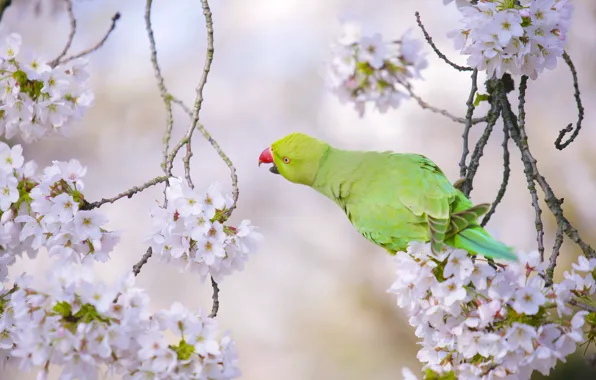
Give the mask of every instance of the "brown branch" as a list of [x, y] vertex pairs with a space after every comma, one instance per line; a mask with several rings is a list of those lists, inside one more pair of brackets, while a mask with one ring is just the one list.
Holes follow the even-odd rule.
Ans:
[[96, 44], [94, 46], [79, 53], [68, 57], [56, 62], [56, 65], [65, 63], [82, 57], [92, 53], [96, 51], [103, 46], [116, 26], [118, 20], [120, 19], [121, 15], [118, 11], [111, 19], [111, 24], [107, 32], [101, 40]]
[[138, 276], [143, 266], [147, 263], [149, 259], [152, 255], [152, 249], [150, 246], [139, 262], [134, 265], [133, 266], [133, 272], [135, 276]]
[[212, 311], [208, 317], [210, 318], [214, 318], [216, 317], [219, 310], [219, 288], [217, 282], [216, 283], [212, 276], [211, 278], [211, 282], [213, 290], [212, 299], [213, 303], [212, 307]]
[[556, 219], [558, 227], [562, 229], [569, 238], [578, 245], [586, 257], [591, 258], [596, 258], [596, 251], [589, 245], [582, 240], [577, 230], [567, 219], [564, 215], [561, 205], [561, 201], [557, 198], [552, 189], [544, 177], [539, 172], [536, 161], [530, 151], [528, 140], [525, 130], [518, 127], [516, 118], [511, 109], [502, 81], [499, 79], [496, 93], [502, 106], [503, 119], [511, 132], [511, 136], [521, 152], [522, 160], [525, 169], [538, 184], [541, 188], [545, 195], [545, 202]]
[[136, 186], [111, 198], [104, 198], [99, 201], [93, 202], [88, 202], [84, 201], [84, 205], [80, 208], [83, 210], [89, 210], [100, 207], [107, 203], [113, 203], [120, 199], [125, 197], [130, 198], [136, 193], [141, 192], [150, 187], [158, 184], [167, 181], [168, 177], [166, 176], [161, 176], [153, 179], [140, 186]]
[[550, 257], [549, 261], [549, 265], [545, 272], [546, 277], [545, 282], [546, 287], [550, 287], [553, 284], [554, 272], [557, 263], [557, 259], [560, 251], [560, 248], [564, 239], [563, 231], [560, 226], [557, 229], [554, 246], [553, 247], [553, 251]]
[[581, 128], [581, 124], [583, 120], [584, 116], [584, 109], [582, 104], [578, 81], [577, 72], [573, 63], [567, 52], [563, 52], [563, 58], [569, 67], [572, 74], [573, 79], [574, 91], [574, 95], [578, 110], [578, 120], [575, 129], [573, 133], [565, 143], [560, 143], [565, 136], [565, 135], [573, 130], [573, 124], [570, 123], [566, 128], [560, 131], [558, 136], [555, 142], [555, 147], [560, 150], [562, 150], [572, 143], [578, 135]]
[[460, 66], [452, 62], [437, 48], [429, 34], [426, 30], [422, 23], [419, 12], [416, 10], [415, 14], [418, 26], [420, 27], [423, 33], [426, 40], [437, 55], [448, 64], [454, 68], [459, 71], [472, 71], [474, 68], [464, 66]]
[[[420, 107], [429, 111], [440, 114], [444, 116], [457, 123], [466, 124], [467, 122], [466, 118], [459, 117], [452, 114], [447, 111], [433, 106], [429, 104], [414, 92], [410, 84], [403, 84], [403, 85], [411, 97], [416, 100]], [[476, 124], [488, 121], [488, 116], [483, 117], [471, 119], [471, 124]]]
[[72, 0], [64, 0], [65, 3], [70, 25], [70, 32], [66, 44], [61, 52], [49, 65], [53, 68], [57, 66], [62, 58], [67, 54], [72, 44], [74, 37], [76, 33], [76, 29], [77, 25], [73, 10], [73, 5]]
[[494, 127], [499, 117], [501, 110], [498, 102], [494, 101], [491, 105], [491, 109], [489, 112], [489, 119], [486, 127], [483, 133], [477, 143], [472, 154], [463, 186], [462, 192], [468, 197], [473, 189], [473, 181], [480, 164], [480, 160], [483, 155], [484, 148], [486, 145]]
[[[532, 165], [536, 166], [536, 160], [525, 155], [526, 159], [523, 164], [527, 161], [530, 165], [524, 165], [524, 171], [527, 181], [527, 186], [530, 192], [535, 213], [535, 226], [537, 233], [537, 237], [538, 249], [542, 263], [544, 260], [544, 250], [545, 250], [543, 241], [544, 233], [544, 229], [541, 217], [542, 212], [535, 186], [535, 174]], [[527, 144], [527, 136], [525, 130], [525, 96], [528, 76], [523, 75], [520, 81], [519, 90], [519, 106], [518, 123], [517, 125], [520, 137], [525, 139]], [[525, 159], [523, 155], [521, 159]]]
[[465, 127], [464, 131], [462, 135], [463, 141], [463, 145], [462, 156], [459, 164], [460, 168], [460, 177], [464, 179], [467, 175], [467, 171], [466, 160], [469, 153], [469, 145], [468, 141], [469, 137], [469, 133], [472, 126], [472, 118], [475, 107], [474, 106], [474, 97], [477, 91], [477, 78], [478, 72], [475, 68], [471, 76], [472, 82], [470, 92], [468, 99], [466, 103], [467, 107], [467, 111], [465, 121]]
[[510, 134], [507, 125], [504, 125], [503, 131], [504, 135], [504, 139], [502, 144], [503, 150], [503, 168], [504, 166], [502, 181], [498, 192], [496, 197], [489, 210], [485, 215], [481, 223], [482, 227], [486, 226], [491, 217], [495, 212], [498, 205], [501, 201], [505, 194], [507, 188], [511, 170], [510, 169], [510, 155], [508, 147], [508, 143], [510, 139]]
[[572, 299], [568, 302], [572, 305], [578, 307], [587, 311], [596, 313], [596, 307], [577, 300], [578, 299]]

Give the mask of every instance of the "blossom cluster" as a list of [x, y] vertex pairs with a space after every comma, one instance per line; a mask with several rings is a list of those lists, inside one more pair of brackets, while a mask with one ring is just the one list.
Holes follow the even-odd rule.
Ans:
[[463, 54], [469, 55], [467, 64], [480, 70], [486, 70], [489, 75], [500, 77], [506, 72], [516, 75], [522, 74], [534, 79], [545, 69], [555, 69], [558, 58], [562, 56], [567, 33], [570, 26], [573, 6], [570, 0], [523, 0], [519, 1], [501, 0], [483, 0], [475, 4], [457, 5], [463, 16], [462, 21], [465, 27], [449, 32], [448, 36], [454, 39], [455, 49], [461, 49]]
[[86, 70], [87, 60], [83, 58], [76, 59], [53, 67], [42, 61], [40, 57], [32, 52], [21, 49], [21, 36], [13, 33], [5, 37], [0, 44], [0, 134], [9, 139], [18, 134], [25, 142], [32, 142], [46, 136], [67, 134], [73, 120], [80, 120], [92, 103], [94, 98], [93, 94], [87, 85], [88, 74]]
[[[47, 378], [50, 366], [62, 367], [61, 378], [97, 379], [102, 368], [125, 379], [182, 379], [226, 380], [240, 377], [235, 344], [227, 333], [221, 333], [218, 323], [201, 311], [194, 312], [175, 302], [169, 309], [150, 313], [148, 294], [135, 286], [132, 272], [112, 285], [93, 279], [93, 262], [106, 262], [120, 239], [119, 233], [106, 230], [107, 218], [86, 201], [83, 194], [86, 169], [76, 159], [65, 162], [55, 161], [40, 173], [34, 161], [25, 162], [20, 144], [11, 147], [0, 141], [0, 365], [17, 362], [21, 370], [38, 369], [38, 379]], [[18, 137], [28, 143], [53, 135], [66, 135], [73, 121], [80, 119], [93, 101], [93, 94], [87, 86], [86, 60], [80, 59], [46, 63], [38, 56], [21, 48], [21, 36], [11, 33], [0, 41], [0, 137], [7, 139]], [[176, 178], [171, 178], [167, 192], [167, 205], [153, 210], [154, 232], [150, 239], [156, 255], [200, 273], [203, 280], [209, 275], [217, 281], [236, 270], [241, 270], [260, 237], [247, 219], [235, 227], [225, 224], [233, 200], [221, 194], [216, 184], [204, 194], [199, 194]], [[23, 252], [32, 258], [45, 249], [54, 260], [54, 266], [47, 269], [49, 284], [41, 285], [30, 276], [23, 274], [9, 284], [8, 269]]]
[[199, 273], [203, 282], [209, 274], [218, 283], [226, 276], [237, 270], [242, 270], [250, 254], [256, 250], [256, 245], [261, 237], [249, 220], [244, 220], [236, 227], [225, 224], [225, 213], [234, 204], [231, 198], [222, 194], [217, 183], [212, 184], [205, 193], [201, 193], [192, 188], [180, 178], [170, 178], [166, 194], [167, 203], [165, 207], [155, 206], [151, 212], [154, 231], [149, 240], [153, 250], [162, 259], [178, 266], [181, 270]]
[[384, 113], [391, 108], [397, 108], [401, 101], [408, 98], [409, 80], [421, 77], [419, 72], [427, 66], [427, 62], [421, 51], [421, 42], [411, 38], [408, 31], [400, 40], [385, 41], [379, 33], [370, 36], [362, 35], [360, 23], [348, 22], [342, 25], [342, 32], [339, 38], [332, 44], [331, 49], [332, 56], [328, 63], [328, 70], [327, 80], [330, 90], [337, 95], [341, 103], [351, 102], [360, 115], [364, 115], [367, 103], [372, 103], [379, 112]]
[[583, 330], [588, 312], [572, 310], [568, 305], [572, 297], [589, 298], [596, 292], [595, 275], [596, 259], [588, 260], [582, 257], [571, 273], [565, 273], [565, 281], [546, 288], [543, 277], [546, 264], [541, 262], [538, 253], [521, 254], [519, 262], [497, 265], [479, 259], [473, 260], [466, 251], [450, 248], [438, 255], [432, 253], [429, 245], [414, 242], [409, 245], [407, 252], [398, 252], [395, 258], [397, 265], [397, 279], [388, 291], [397, 294], [397, 305], [406, 310], [422, 346], [417, 356], [426, 369], [440, 374], [453, 373], [459, 380], [503, 378], [525, 380], [536, 370], [547, 375], [559, 360], [564, 361], [585, 339]]
[[62, 370], [61, 378], [97, 379], [100, 366], [106, 365], [110, 372], [128, 379], [231, 379], [239, 376], [235, 346], [226, 334], [220, 334], [217, 322], [207, 317], [201, 312], [195, 313], [174, 302], [170, 309], [151, 314], [148, 309], [149, 297], [144, 291], [134, 286], [134, 277], [132, 273], [111, 285], [95, 280], [90, 267], [71, 263], [54, 268], [49, 273], [49, 283], [42, 287], [34, 285], [32, 277], [22, 276], [16, 282], [17, 287], [6, 304], [0, 329], [14, 343], [10, 360], [18, 360], [20, 369], [25, 370], [37, 369], [40, 375], [47, 375], [50, 365], [60, 366]]
[[17, 256], [25, 252], [31, 257], [35, 257], [40, 248], [46, 248], [50, 255], [64, 261], [80, 262], [91, 260], [104, 262], [109, 259], [109, 255], [119, 240], [119, 233], [106, 231], [103, 227], [107, 221], [106, 217], [97, 210], [80, 210], [80, 206], [85, 203], [81, 192], [84, 187], [83, 178], [87, 170], [77, 161], [61, 162], [55, 161], [52, 166], [45, 168], [43, 174], [37, 175], [37, 165], [32, 161], [25, 163], [22, 154], [22, 148], [19, 144], [11, 148], [0, 141], [0, 241], [0, 263], [11, 265]]

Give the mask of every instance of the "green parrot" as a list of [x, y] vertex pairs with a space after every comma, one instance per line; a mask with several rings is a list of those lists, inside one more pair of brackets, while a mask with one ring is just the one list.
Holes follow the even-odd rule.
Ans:
[[367, 239], [394, 254], [398, 251], [406, 251], [409, 241], [431, 242], [432, 252], [439, 253], [445, 245], [465, 250], [471, 253], [494, 259], [516, 260], [516, 256], [511, 248], [496, 240], [478, 224], [477, 219], [488, 211], [489, 204], [473, 205], [465, 195], [453, 186], [436, 164], [422, 155], [405, 153], [343, 150], [331, 146], [325, 142], [302, 133], [292, 133], [275, 142], [261, 153], [258, 164], [271, 163], [270, 171], [292, 182], [308, 186], [329, 198], [342, 208], [354, 227]]

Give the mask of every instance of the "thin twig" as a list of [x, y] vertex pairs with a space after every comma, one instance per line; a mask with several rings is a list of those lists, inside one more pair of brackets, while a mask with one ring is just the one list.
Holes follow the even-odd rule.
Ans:
[[574, 95], [576, 102], [578, 110], [578, 120], [575, 129], [573, 133], [568, 140], [561, 144], [561, 142], [565, 135], [573, 130], [573, 124], [571, 123], [564, 129], [560, 131], [558, 136], [555, 142], [555, 147], [560, 150], [562, 150], [572, 143], [575, 139], [579, 133], [584, 116], [584, 109], [582, 104], [578, 81], [577, 72], [573, 63], [569, 55], [565, 51], [563, 54], [563, 58], [569, 67], [572, 74], [573, 79], [574, 91]]
[[459, 71], [472, 71], [474, 68], [464, 66], [460, 66], [452, 62], [442, 53], [440, 51], [436, 46], [432, 40], [430, 36], [423, 25], [418, 11], [416, 11], [415, 14], [418, 25], [421, 29], [423, 33], [426, 40], [437, 55], [448, 64], [454, 68]]
[[481, 225], [483, 227], [488, 223], [491, 217], [495, 212], [498, 205], [501, 201], [505, 194], [507, 188], [510, 175], [510, 155], [508, 147], [508, 143], [510, 139], [509, 129], [508, 129], [507, 125], [504, 125], [503, 130], [504, 135], [504, 139], [502, 144], [503, 150], [503, 168], [504, 166], [502, 181], [498, 192], [496, 197], [489, 210], [485, 215], [482, 220]]
[[569, 302], [570, 304], [583, 309], [590, 312], [595, 312], [596, 314], [596, 307], [577, 300], [578, 299], [571, 299]]
[[[189, 186], [194, 189], [194, 183], [193, 185], [190, 169], [190, 160], [193, 155], [190, 142], [192, 137], [192, 131], [189, 139], [189, 143], [186, 144], [186, 154], [183, 160], [184, 167], [185, 171], [185, 177]], [[172, 97], [172, 102], [178, 104], [187, 115], [192, 119], [193, 115], [192, 111], [179, 99]]]
[[545, 194], [545, 202], [556, 219], [558, 227], [560, 227], [570, 239], [578, 245], [586, 257], [591, 258], [596, 258], [596, 251], [589, 245], [582, 240], [577, 230], [565, 217], [559, 200], [546, 180], [540, 173], [535, 160], [530, 151], [528, 140], [525, 129], [520, 129], [517, 125], [517, 121], [513, 113], [508, 99], [501, 82], [499, 80], [499, 85], [496, 92], [502, 107], [503, 120], [508, 125], [512, 138], [520, 150], [525, 170], [529, 172], [539, 185]]
[[194, 188], [194, 185], [192, 181], [190, 169], [190, 160], [193, 155], [190, 140], [191, 142], [191, 137], [189, 137], [189, 141], [186, 145], [186, 154], [183, 160], [183, 164], [185, 171], [185, 177], [189, 186], [189, 187]]
[[[235, 208], [238, 200], [239, 194], [237, 177], [235, 168], [228, 156], [227, 156], [205, 128], [199, 121], [203, 99], [203, 91], [206, 84], [208, 76], [210, 72], [214, 54], [214, 36], [212, 14], [207, 0], [202, 0], [202, 6], [206, 24], [207, 34], [207, 45], [205, 62], [202, 75], [196, 89], [196, 96], [192, 113], [190, 111], [181, 100], [168, 95], [168, 104], [171, 112], [171, 102], [179, 104], [182, 108], [191, 118], [191, 122], [185, 135], [164, 159], [164, 169], [167, 174], [171, 173], [173, 168], [173, 162], [181, 148], [186, 144], [186, 155], [183, 161], [184, 165], [186, 178], [189, 186], [193, 186], [190, 174], [190, 159], [192, 156], [192, 151], [191, 144], [194, 131], [198, 129], [219, 155], [229, 168], [231, 176], [233, 189], [233, 204], [226, 212], [222, 219], [227, 219]], [[212, 277], [211, 280], [214, 295], [212, 297], [213, 301], [212, 311], [209, 317], [215, 318], [219, 309], [219, 290], [218, 285]], [[153, 45], [152, 53], [156, 54]], [[151, 0], [148, 0], [148, 7], [150, 6]], [[158, 69], [155, 58], [154, 65]]]
[[[526, 176], [527, 186], [530, 192], [535, 213], [535, 226], [537, 233], [537, 237], [538, 249], [542, 263], [544, 260], [544, 250], [545, 250], [543, 241], [544, 235], [544, 228], [541, 217], [542, 211], [540, 206], [537, 192], [535, 186], [535, 174], [531, 165], [525, 165], [524, 172]], [[527, 137], [525, 131], [525, 96], [528, 77], [524, 75], [521, 78], [519, 88], [518, 124], [517, 124], [520, 136], [525, 136], [527, 144]], [[536, 161], [534, 160], [533, 164], [535, 165]]]
[[562, 244], [564, 239], [563, 231], [561, 227], [558, 227], [557, 230], [554, 244], [552, 253], [549, 260], [549, 265], [545, 271], [546, 277], [545, 286], [549, 287], [553, 284], [554, 272], [556, 266], [557, 260], [560, 250]]
[[111, 24], [107, 32], [101, 40], [96, 44], [90, 48], [83, 51], [79, 53], [60, 60], [56, 65], [65, 63], [85, 56], [94, 52], [103, 46], [116, 26], [117, 22], [121, 17], [121, 14], [118, 12], [113, 15], [111, 20]]
[[1, 20], [3, 15], [4, 15], [5, 10], [12, 4], [12, 0], [0, 0], [0, 20]]
[[466, 103], [467, 107], [465, 122], [465, 127], [464, 131], [462, 135], [463, 141], [463, 145], [462, 156], [459, 164], [460, 168], [460, 177], [465, 178], [467, 174], [466, 158], [469, 153], [469, 145], [468, 141], [469, 137], [469, 133], [472, 126], [472, 118], [475, 107], [474, 106], [474, 97], [477, 91], [477, 78], [478, 72], [475, 68], [471, 76], [472, 82], [470, 92], [468, 99]]
[[[196, 90], [196, 95], [191, 123], [184, 138], [173, 148], [168, 158], [166, 166], [170, 172], [173, 166], [173, 162], [179, 150], [186, 144], [190, 144], [194, 130], [198, 129], [207, 141], [209, 142], [229, 168], [233, 189], [233, 205], [225, 212], [224, 219], [228, 218], [236, 207], [239, 195], [238, 182], [235, 166], [206, 129], [199, 121], [199, 117], [203, 99], [203, 90], [206, 84], [212, 61], [214, 52], [214, 43], [212, 15], [207, 0], [202, 0], [203, 10], [206, 19], [207, 35], [207, 51], [205, 63], [202, 76]], [[185, 107], [182, 102], [177, 100], [178, 105], [179, 103], [185, 110]]]
[[136, 277], [140, 272], [144, 264], [146, 264], [148, 260], [152, 255], [152, 249], [150, 246], [139, 262], [134, 265], [133, 266], [133, 272]]
[[53, 68], [57, 66], [60, 61], [68, 52], [72, 44], [76, 31], [77, 24], [76, 23], [76, 19], [74, 15], [73, 9], [73, 5], [72, 0], [64, 0], [66, 7], [70, 25], [70, 32], [66, 43], [63, 49], [59, 55], [49, 64]]
[[483, 155], [483, 150], [486, 145], [500, 114], [500, 106], [498, 102], [494, 101], [491, 105], [491, 109], [489, 112], [489, 119], [485, 129], [478, 141], [471, 156], [469, 165], [462, 192], [468, 197], [473, 189], [473, 181], [479, 167], [480, 159]]
[[[167, 162], [169, 166], [170, 172], [173, 165], [173, 161], [178, 151], [183, 145], [191, 143], [190, 139], [195, 129], [199, 123], [199, 118], [203, 100], [203, 91], [207, 81], [213, 59], [214, 51], [214, 37], [212, 15], [207, 0], [202, 0], [203, 13], [206, 21], [207, 37], [207, 48], [204, 66], [201, 78], [196, 89], [196, 96], [190, 125], [185, 136], [178, 145], [174, 147]], [[205, 138], [211, 143], [212, 138], [204, 134]]]
[[[414, 92], [410, 84], [404, 84], [404, 86], [408, 92], [411, 97], [416, 100], [420, 107], [429, 111], [440, 114], [448, 118], [457, 123], [466, 124], [467, 122], [466, 118], [459, 117], [452, 114], [445, 110], [433, 106], [429, 104]], [[476, 124], [487, 121], [488, 116], [483, 117], [471, 119], [471, 124]]]
[[162, 73], [158, 62], [156, 44], [151, 22], [151, 14], [152, 0], [147, 0], [145, 11], [145, 25], [150, 44], [151, 58], [155, 77], [156, 77], [161, 97], [166, 109], [166, 129], [163, 138], [163, 147], [162, 154], [163, 158], [162, 167], [166, 175], [171, 176], [172, 169], [172, 165], [168, 165], [169, 144], [173, 127], [173, 116], [171, 103], [172, 99], [168, 93]]
[[111, 198], [104, 198], [99, 201], [93, 202], [86, 202], [80, 209], [86, 210], [90, 210], [101, 206], [107, 203], [113, 203], [120, 199], [125, 197], [130, 198], [136, 193], [141, 192], [150, 187], [166, 181], [168, 180], [168, 176], [161, 176], [153, 179], [147, 182], [140, 186], [136, 186]]
[[176, 104], [178, 104], [187, 115], [191, 118], [193, 117], [193, 114], [189, 107], [181, 100], [173, 96], [171, 96], [171, 101]]
[[207, 317], [211, 318], [215, 318], [217, 315], [219, 308], [219, 288], [217, 282], [216, 283], [212, 276], [211, 278], [211, 282], [213, 290], [212, 299], [213, 301], [212, 310], [209, 316]]

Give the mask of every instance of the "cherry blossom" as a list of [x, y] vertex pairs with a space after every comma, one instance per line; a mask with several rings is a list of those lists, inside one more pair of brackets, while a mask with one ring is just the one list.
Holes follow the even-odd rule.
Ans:
[[[431, 252], [430, 245], [412, 242], [406, 252], [397, 252], [394, 259], [397, 266], [397, 278], [388, 291], [397, 294], [397, 304], [407, 312], [422, 346], [417, 356], [427, 370], [442, 374], [453, 372], [457, 379], [495, 379], [502, 378], [527, 380], [535, 370], [547, 375], [557, 362], [573, 352], [585, 339], [584, 330], [588, 313], [574, 309], [568, 303], [575, 296], [592, 297], [596, 290], [589, 260], [581, 259], [571, 272], [564, 273], [565, 281], [547, 288], [543, 279], [545, 267], [536, 253], [518, 253], [519, 261], [502, 264], [492, 264], [481, 258], [471, 259], [465, 251], [449, 248], [436, 255]], [[571, 319], [560, 319], [570, 315]], [[411, 378], [409, 371], [405, 378]]]
[[409, 97], [406, 90], [410, 85], [412, 79], [421, 78], [420, 71], [427, 67], [427, 62], [421, 51], [422, 43], [410, 37], [408, 30], [400, 40], [394, 41], [385, 41], [379, 33], [369, 36], [363, 36], [361, 32], [361, 25], [353, 21], [343, 23], [340, 35], [330, 48], [332, 54], [327, 66], [327, 83], [332, 92], [336, 95], [342, 103], [351, 102], [362, 117], [365, 113], [366, 105], [370, 103], [380, 112], [384, 113], [391, 108], [397, 108], [401, 102]]
[[87, 60], [83, 58], [64, 63], [52, 68], [38, 55], [26, 49], [21, 49], [22, 37], [14, 33], [4, 37], [0, 50], [0, 133], [9, 139], [18, 135], [27, 143], [36, 141], [43, 137], [55, 135], [66, 135], [76, 119], [81, 119], [94, 100], [94, 95], [88, 87], [86, 68]]
[[524, 74], [535, 80], [544, 69], [555, 69], [558, 58], [562, 56], [567, 32], [570, 26], [573, 4], [568, 0], [530, 0], [521, 2], [494, 0], [485, 0], [473, 4], [469, 2], [458, 2], [458, 8], [462, 15], [463, 28], [449, 32], [448, 36], [454, 39], [454, 46], [468, 56], [468, 64], [480, 70], [486, 70], [489, 76], [495, 75], [499, 78], [506, 72], [516, 75]]

